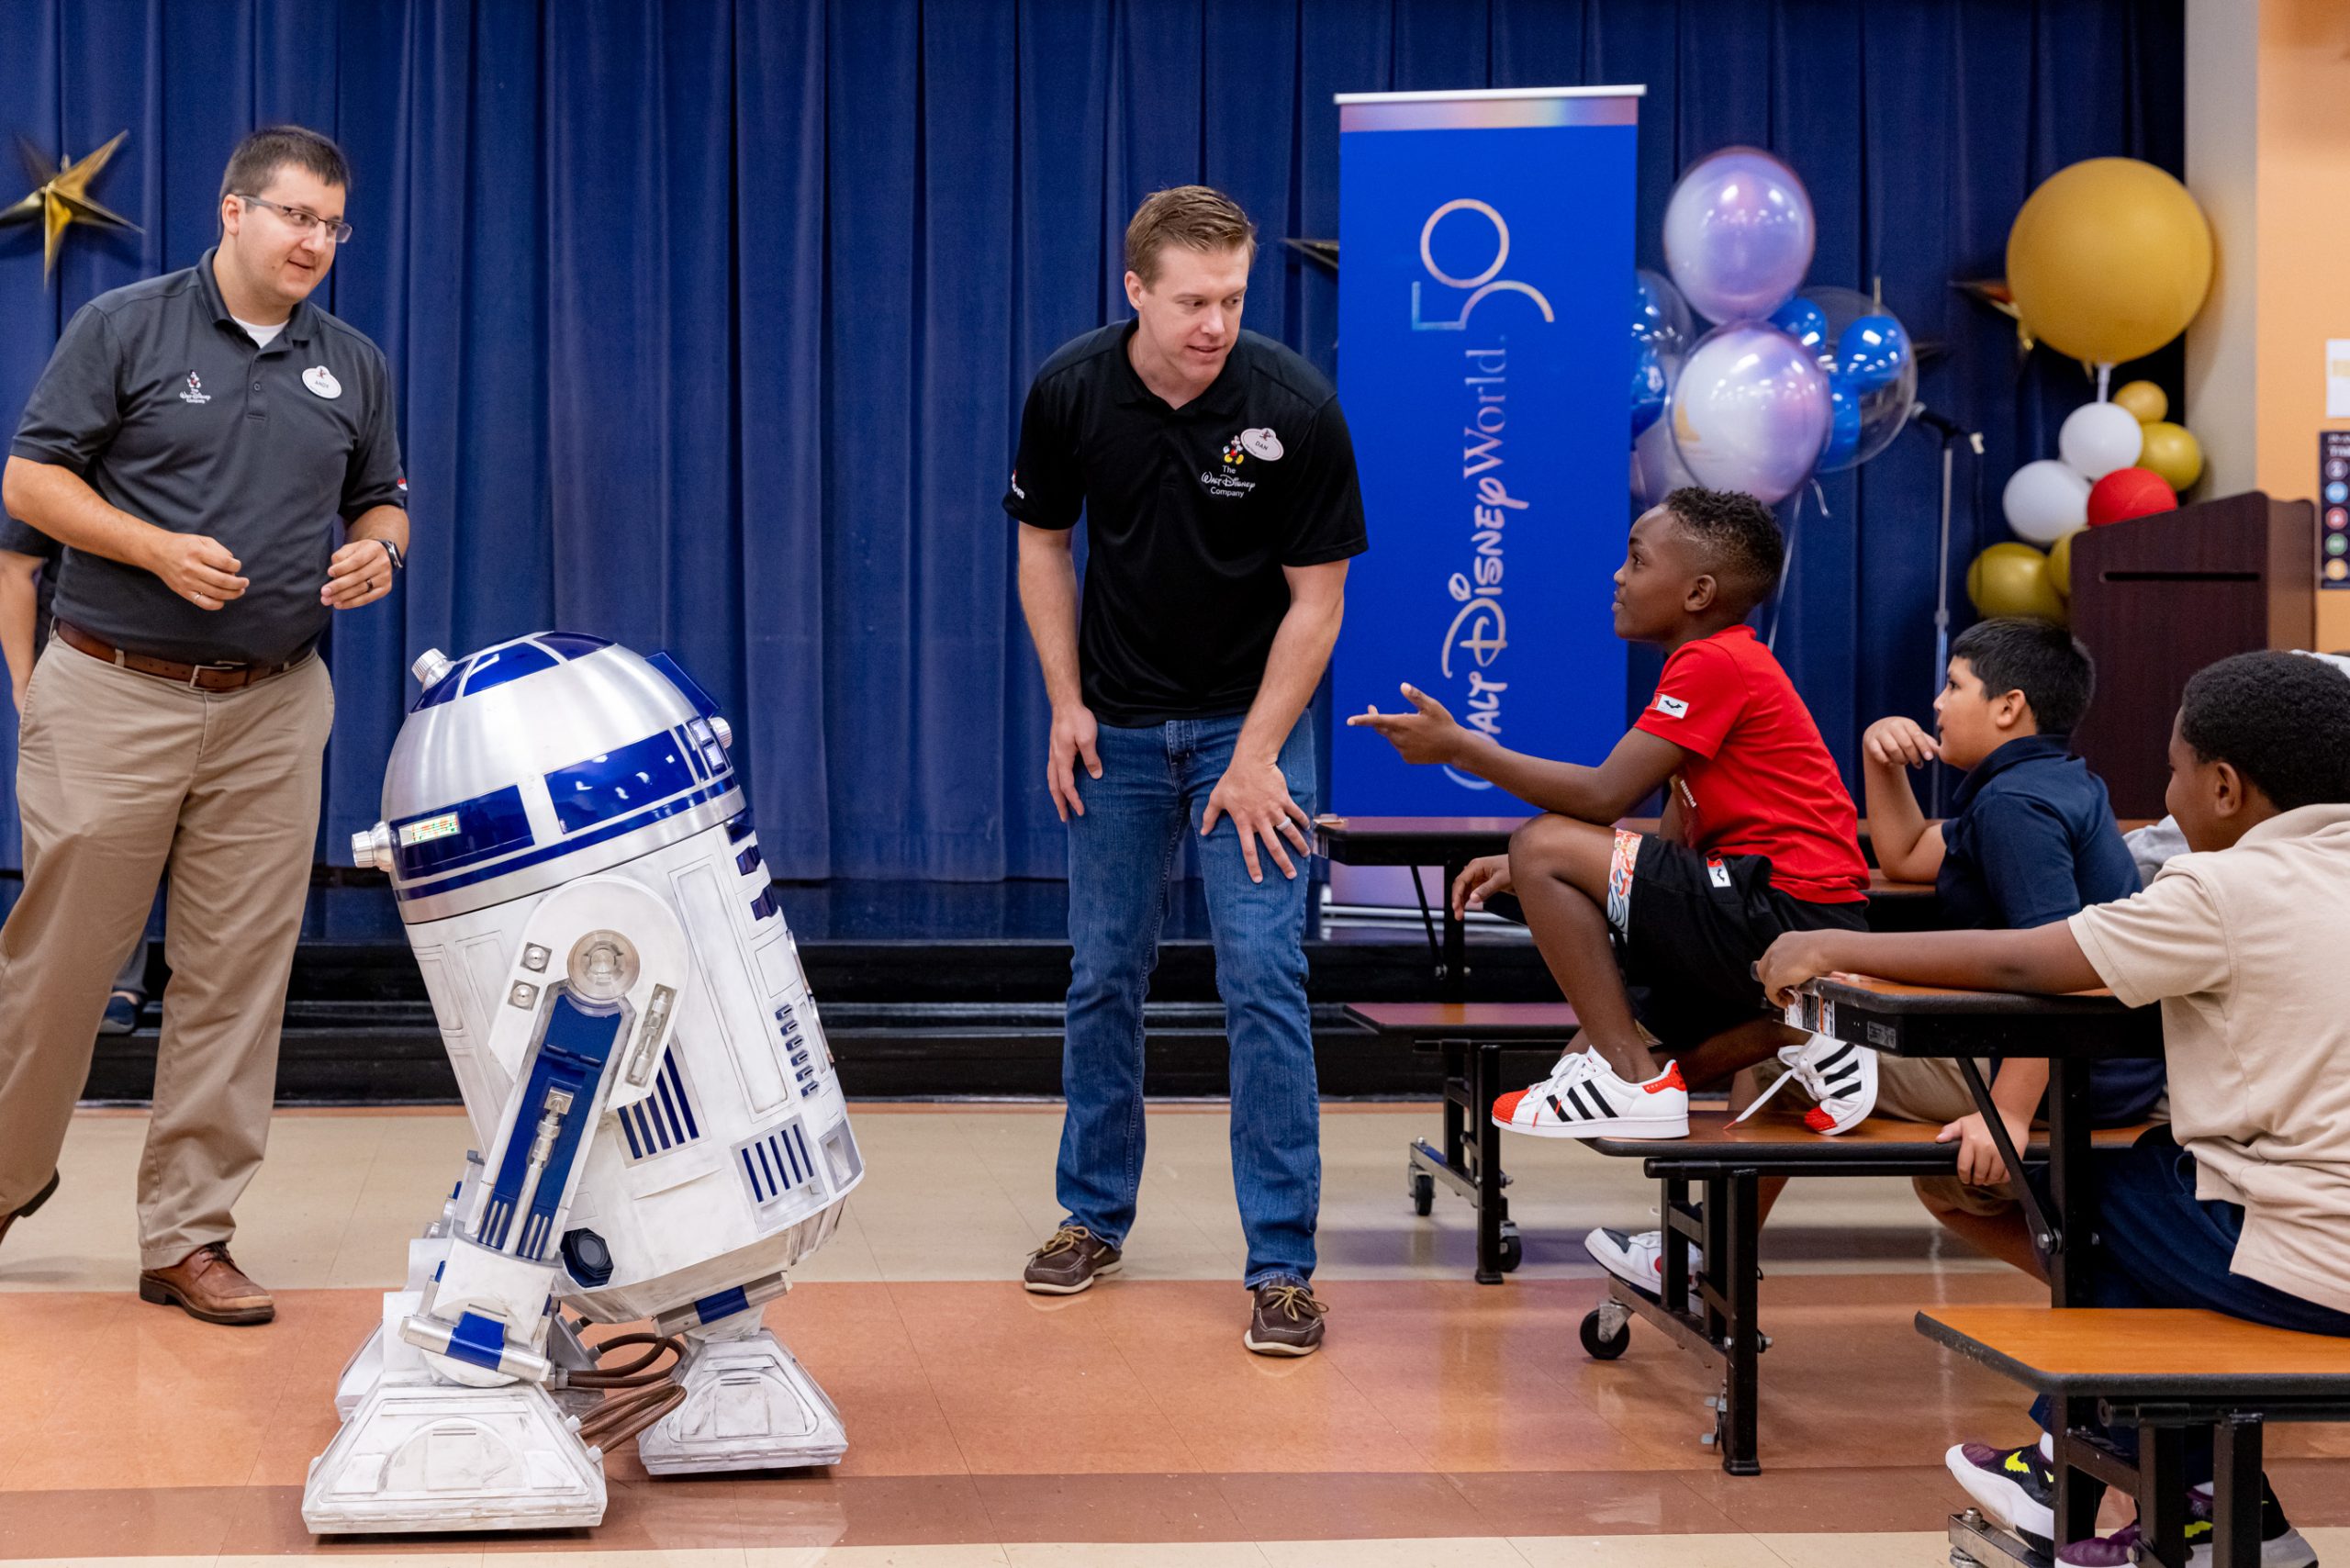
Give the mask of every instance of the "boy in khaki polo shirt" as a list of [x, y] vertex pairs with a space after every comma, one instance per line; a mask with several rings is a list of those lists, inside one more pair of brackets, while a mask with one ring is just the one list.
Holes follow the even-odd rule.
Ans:
[[[1880, 935], [1830, 932], [1789, 934], [1763, 957], [1760, 977], [1775, 998], [1819, 974], [1848, 969], [1909, 983], [2058, 993], [2107, 986], [2132, 1006], [2161, 1002], [2173, 1124], [2150, 1130], [2133, 1148], [2098, 1156], [2091, 1306], [2207, 1308], [2290, 1330], [2350, 1336], [2350, 969], [2309, 961], [2309, 932], [2337, 928], [2350, 913], [2350, 683], [2328, 663], [2291, 653], [2243, 654], [2207, 667], [2188, 682], [2169, 744], [2168, 806], [2188, 845], [2140, 895], [2029, 931]], [[1954, 1476], [1985, 1511], [2049, 1551], [2053, 1488], [2046, 1439], [2013, 1450], [1962, 1443], [1946, 1456]], [[2300, 1568], [2317, 1561], [2269, 1493], [2264, 1511], [2264, 1565]], [[2135, 1525], [2109, 1539], [2067, 1544], [2057, 1561], [2080, 1565], [2127, 1562]], [[2189, 1455], [2191, 1540], [2209, 1540], [2209, 1449]]]

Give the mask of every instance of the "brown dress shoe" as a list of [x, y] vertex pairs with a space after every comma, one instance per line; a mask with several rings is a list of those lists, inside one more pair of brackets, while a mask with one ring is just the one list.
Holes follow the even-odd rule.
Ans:
[[17, 1209], [0, 1215], [0, 1239], [4, 1239], [16, 1220], [28, 1216], [39, 1210], [60, 1186], [60, 1175], [53, 1170], [51, 1175], [44, 1186]]
[[268, 1292], [246, 1276], [231, 1259], [224, 1242], [202, 1245], [176, 1265], [163, 1269], [143, 1271], [138, 1290], [143, 1302], [179, 1306], [202, 1322], [227, 1325], [251, 1325], [270, 1322], [274, 1315], [274, 1301]]
[[1252, 1312], [1243, 1342], [1248, 1350], [1259, 1355], [1298, 1357], [1313, 1354], [1323, 1343], [1327, 1305], [1315, 1298], [1308, 1284], [1292, 1278], [1277, 1278], [1257, 1287], [1252, 1294]]
[[1024, 1274], [1024, 1288], [1032, 1294], [1074, 1294], [1090, 1288], [1097, 1277], [1117, 1271], [1122, 1266], [1121, 1250], [1093, 1236], [1085, 1226], [1063, 1226], [1030, 1258]]

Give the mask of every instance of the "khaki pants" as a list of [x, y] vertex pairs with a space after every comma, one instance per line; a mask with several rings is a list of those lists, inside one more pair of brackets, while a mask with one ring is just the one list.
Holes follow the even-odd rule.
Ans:
[[172, 975], [164, 995], [152, 1116], [137, 1180], [141, 1268], [170, 1267], [199, 1246], [231, 1237], [231, 1209], [263, 1159], [272, 1108], [285, 993], [301, 926], [319, 813], [323, 749], [334, 714], [330, 675], [319, 658], [239, 691], [210, 694], [118, 667], [53, 641], [36, 666], [22, 720], [17, 785], [26, 859], [24, 890], [0, 936], [0, 1212], [27, 1201], [49, 1179], [89, 1069], [95, 1034], [118, 966], [145, 923], [160, 876], [168, 868], [165, 950]]

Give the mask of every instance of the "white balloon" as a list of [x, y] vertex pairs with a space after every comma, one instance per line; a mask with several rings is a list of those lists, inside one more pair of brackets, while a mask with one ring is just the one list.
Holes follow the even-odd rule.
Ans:
[[2092, 482], [2137, 462], [2143, 448], [2143, 431], [2136, 419], [2125, 409], [2109, 401], [2087, 404], [2066, 418], [2060, 430], [2059, 447], [2064, 462]]
[[2044, 548], [2065, 534], [2087, 525], [2086, 509], [2091, 483], [2064, 461], [2043, 459], [2025, 464], [2011, 476], [2002, 492], [2002, 509], [2009, 525], [2020, 538]]

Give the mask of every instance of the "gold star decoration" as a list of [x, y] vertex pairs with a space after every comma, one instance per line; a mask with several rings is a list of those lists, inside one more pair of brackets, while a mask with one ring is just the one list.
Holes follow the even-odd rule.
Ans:
[[49, 281], [65, 229], [75, 222], [141, 231], [139, 226], [94, 200], [88, 194], [88, 187], [129, 135], [125, 129], [96, 151], [76, 161], [69, 158], [61, 171], [28, 140], [18, 137], [19, 151], [36, 187], [15, 205], [0, 211], [0, 226], [39, 220], [44, 226], [44, 284]]

